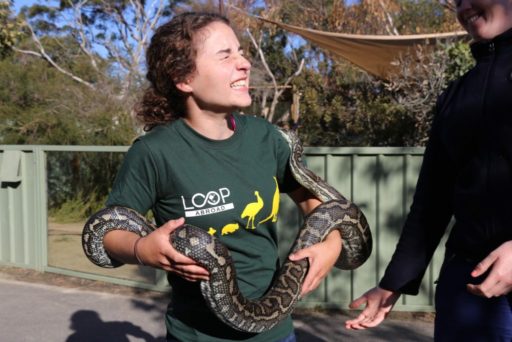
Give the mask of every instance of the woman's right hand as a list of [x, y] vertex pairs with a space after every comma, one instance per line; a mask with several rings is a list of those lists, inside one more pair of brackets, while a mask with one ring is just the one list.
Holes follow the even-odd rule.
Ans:
[[170, 234], [185, 223], [184, 217], [176, 220], [171, 220], [166, 223], [146, 236], [140, 239], [137, 246], [137, 257], [143, 264], [172, 272], [180, 276], [189, 281], [208, 280], [209, 276], [209, 272], [192, 259], [178, 252], [170, 243]]

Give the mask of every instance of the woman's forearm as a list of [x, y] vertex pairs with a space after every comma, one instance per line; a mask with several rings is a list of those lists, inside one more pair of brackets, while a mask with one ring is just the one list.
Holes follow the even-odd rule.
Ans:
[[105, 234], [103, 241], [104, 247], [110, 257], [120, 262], [127, 264], [138, 264], [139, 262], [136, 255], [135, 246], [136, 241], [141, 237], [135, 233], [129, 231], [119, 230], [113, 230]]

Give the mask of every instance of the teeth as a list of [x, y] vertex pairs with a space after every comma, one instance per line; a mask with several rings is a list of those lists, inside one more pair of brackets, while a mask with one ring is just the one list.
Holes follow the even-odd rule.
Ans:
[[234, 82], [229, 86], [232, 88], [236, 88], [245, 87], [246, 85], [246, 81], [244, 80], [240, 80], [235, 82]]
[[469, 23], [472, 23], [478, 19], [479, 17], [479, 15], [474, 15], [470, 17], [465, 20]]

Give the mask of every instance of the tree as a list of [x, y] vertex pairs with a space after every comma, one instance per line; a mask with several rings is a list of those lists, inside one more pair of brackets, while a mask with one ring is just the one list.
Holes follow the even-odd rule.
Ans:
[[413, 58], [405, 58], [398, 61], [401, 72], [388, 80], [384, 85], [392, 95], [391, 100], [398, 105], [414, 124], [414, 130], [415, 134], [408, 137], [406, 144], [416, 146], [425, 144], [427, 140], [433, 115], [434, 106], [437, 96], [445, 89], [449, 82], [461, 76], [473, 66], [473, 62], [468, 45], [461, 41], [444, 43], [443, 48], [429, 53], [418, 48]]
[[[24, 25], [33, 43], [32, 47], [24, 48], [14, 48], [17, 52], [36, 56], [45, 60], [62, 73], [92, 89], [97, 89], [97, 84], [84, 79], [58, 62], [47, 50], [45, 40], [58, 39], [64, 36], [69, 37], [77, 43], [77, 50], [67, 52], [70, 56], [77, 53], [86, 57], [92, 69], [97, 74], [96, 79], [103, 79], [116, 76], [120, 81], [119, 96], [126, 96], [132, 87], [139, 87], [143, 79], [143, 65], [145, 53], [151, 34], [160, 21], [172, 14], [172, 8], [181, 1], [172, 1], [168, 4], [161, 0], [155, 0], [148, 2], [141, 0], [64, 0], [60, 1], [52, 0], [47, 0], [45, 5], [38, 4], [23, 9]], [[100, 68], [99, 64], [106, 59], [111, 64], [109, 69]]]
[[[406, 146], [423, 144], [428, 130], [435, 98], [451, 78], [461, 75], [471, 65], [469, 52], [465, 44], [450, 44], [434, 53], [420, 50], [415, 55], [397, 60], [401, 73], [388, 80], [378, 79], [346, 62], [275, 27], [254, 19], [233, 8], [296, 25], [336, 32], [373, 34], [402, 34], [435, 32], [452, 29], [455, 22], [447, 4], [432, 0], [363, 0], [349, 7], [341, 0], [254, 1], [232, 0], [223, 8], [240, 34], [241, 44], [252, 61], [253, 106], [245, 111], [288, 126], [297, 124], [305, 145], [344, 146]], [[130, 112], [133, 104], [145, 83], [143, 60], [146, 46], [155, 24], [186, 9], [219, 11], [219, 3], [213, 0], [195, 1], [91, 0], [49, 0], [23, 10], [18, 18], [14, 17], [7, 2], [0, 3], [0, 143], [33, 144], [83, 144], [128, 145], [137, 134]], [[120, 155], [103, 154], [93, 157], [75, 153], [49, 155], [51, 207], [56, 209], [66, 203], [88, 203], [86, 214], [95, 208], [88, 197], [94, 192], [99, 199], [107, 192], [120, 159]], [[300, 93], [300, 117], [290, 115], [292, 102], [296, 104]]]
[[[435, 75], [426, 72], [425, 66], [446, 70], [450, 68], [449, 60], [440, 57], [457, 50], [467, 67], [470, 63], [461, 50], [445, 47], [439, 52], [422, 51], [397, 61], [403, 73], [390, 80], [378, 79], [325, 51], [310, 45], [306, 42], [302, 49], [306, 58], [304, 71], [291, 82], [302, 93], [300, 133], [305, 143], [311, 145], [341, 145], [406, 146], [423, 144], [436, 98], [450, 79], [451, 73], [444, 71]], [[274, 1], [258, 13], [271, 19], [300, 26], [335, 32], [366, 34], [406, 34], [451, 31], [457, 27], [453, 13], [445, 2], [430, 0], [361, 0], [356, 5], [347, 6], [344, 1], [320, 1], [299, 0], [294, 2]], [[423, 99], [422, 106], [410, 110], [419, 98]], [[421, 66], [424, 72], [415, 74], [411, 68]], [[421, 63], [411, 63], [419, 56], [423, 58]], [[272, 64], [276, 69], [282, 64]], [[413, 80], [410, 75], [416, 75]]]
[[[106, 93], [97, 92], [77, 83], [61, 73], [44, 61], [27, 56], [13, 56], [7, 57], [0, 61], [0, 144], [32, 144], [109, 145], [128, 145], [136, 135], [132, 120], [125, 113], [125, 104], [121, 100]], [[47, 156], [49, 203], [49, 208], [53, 210], [68, 201], [80, 203], [86, 213], [90, 213], [97, 202], [88, 200], [94, 195], [98, 202], [108, 191], [122, 156], [115, 153], [104, 153], [94, 154], [49, 152]], [[69, 67], [81, 76], [80, 69], [89, 67], [88, 63], [78, 59]]]
[[[429, 122], [426, 108], [440, 91], [440, 86], [430, 86], [427, 73], [419, 78], [406, 80], [407, 72], [413, 65], [404, 58], [398, 62], [403, 70], [403, 76], [390, 80], [380, 80], [323, 50], [304, 42], [298, 47], [297, 39], [280, 29], [253, 19], [233, 8], [292, 24], [336, 32], [375, 34], [399, 34], [435, 32], [453, 28], [455, 21], [448, 4], [438, 0], [362, 0], [353, 5], [346, 5], [344, 0], [251, 1], [231, 0], [224, 7], [234, 26], [240, 28], [242, 46], [248, 51], [253, 63], [252, 80], [254, 103], [246, 112], [263, 116], [272, 121], [292, 125], [298, 123], [306, 144], [323, 145], [400, 145], [421, 144], [423, 133], [416, 138], [409, 136], [421, 122]], [[154, 27], [158, 22], [182, 10], [219, 10], [219, 1], [208, 0], [196, 2], [182, 1], [164, 1], [107, 0], [47, 0], [44, 5], [37, 5], [24, 9], [26, 39], [15, 45], [16, 51], [28, 56], [38, 56], [62, 74], [88, 88], [90, 92], [100, 91], [102, 96], [108, 94], [109, 99], [121, 99], [122, 111], [114, 111], [114, 121], [126, 121], [132, 105], [144, 82], [143, 52]], [[415, 103], [412, 94], [428, 99], [421, 107], [421, 113], [407, 110], [408, 103]], [[297, 104], [300, 95], [300, 115], [290, 119], [291, 103]], [[439, 74], [438, 85], [446, 85], [448, 72]], [[428, 84], [424, 89], [412, 88], [416, 84]], [[445, 59], [431, 59], [437, 63], [446, 63]], [[428, 52], [421, 51], [422, 58], [427, 58]]]
[[[276, 122], [279, 120], [288, 120], [289, 114], [285, 114], [285, 118], [281, 116], [276, 117], [276, 108], [279, 102], [280, 98], [287, 89], [292, 88], [290, 84], [294, 78], [300, 75], [304, 65], [304, 58], [301, 59], [296, 70], [292, 74], [291, 64], [283, 53], [284, 47], [278, 45], [278, 49], [273, 51], [268, 51], [275, 48], [275, 43], [279, 44], [279, 37], [275, 36], [271, 37], [263, 31], [257, 43], [257, 41], [249, 30], [246, 31], [252, 43], [258, 57], [266, 72], [266, 78], [270, 78], [271, 86], [262, 85], [258, 98], [260, 98], [259, 108], [261, 115], [271, 122]], [[274, 70], [271, 70], [267, 58], [274, 62], [280, 63], [272, 63]], [[272, 98], [270, 106], [266, 106], [269, 95]], [[271, 43], [263, 45], [263, 38], [268, 37], [264, 40]], [[280, 79], [287, 78], [279, 82], [276, 73]], [[298, 116], [292, 120], [298, 121]], [[281, 35], [281, 40], [286, 37]], [[274, 91], [270, 95], [270, 89]], [[274, 59], [281, 59], [279, 62]], [[280, 45], [285, 45], [282, 41]], [[267, 55], [264, 51], [264, 48], [267, 52]], [[297, 59], [296, 55], [292, 55]], [[280, 66], [281, 68], [275, 67]]]
[[20, 24], [19, 21], [14, 18], [11, 9], [12, 2], [8, 1], [0, 0], [0, 58], [4, 58], [6, 56], [11, 52], [13, 47], [21, 36], [19, 29]]

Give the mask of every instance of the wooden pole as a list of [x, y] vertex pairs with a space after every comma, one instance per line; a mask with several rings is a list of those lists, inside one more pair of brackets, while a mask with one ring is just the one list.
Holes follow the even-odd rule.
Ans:
[[224, 5], [223, 0], [219, 0], [219, 13], [220, 15], [224, 15]]

